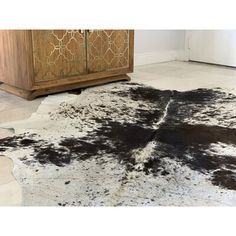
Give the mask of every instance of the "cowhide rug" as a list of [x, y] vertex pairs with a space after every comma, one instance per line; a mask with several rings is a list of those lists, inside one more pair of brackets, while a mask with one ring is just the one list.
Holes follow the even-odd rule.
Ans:
[[14, 175], [22, 187], [23, 205], [78, 206], [110, 206], [173, 205], [180, 206], [211, 205], [236, 205], [236, 96], [220, 89], [200, 89], [184, 92], [161, 90], [139, 84], [123, 82], [84, 90], [81, 94], [65, 93], [46, 97], [40, 106], [37, 112], [27, 120], [2, 125], [0, 126], [16, 131], [14, 136], [0, 140], [0, 154], [11, 158], [15, 162]]

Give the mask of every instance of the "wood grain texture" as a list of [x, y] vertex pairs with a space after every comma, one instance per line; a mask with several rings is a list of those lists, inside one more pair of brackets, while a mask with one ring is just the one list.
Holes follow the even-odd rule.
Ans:
[[33, 71], [32, 46], [30, 32], [31, 31], [23, 30], [0, 30], [0, 81], [4, 82], [4, 83], [12, 85], [16, 87], [27, 89], [31, 89], [32, 85]]
[[5, 84], [1, 84], [0, 86], [0, 90], [6, 91], [12, 94], [19, 96], [28, 100], [32, 100], [37, 97], [44, 95], [56, 93], [64, 91], [93, 86], [99, 85], [116, 81], [120, 81], [125, 80], [130, 81], [130, 77], [126, 75], [120, 75], [118, 76], [110, 77], [97, 79], [88, 81], [81, 81], [73, 84], [69, 84], [62, 86], [56, 86], [49, 88], [43, 88], [35, 90], [30, 91], [21, 89]]
[[34, 91], [28, 90], [23, 90], [25, 89], [15, 87], [11, 85], [6, 84], [2, 83], [4, 84], [0, 84], [0, 90], [5, 91], [7, 92], [26, 99], [29, 100], [31, 100], [31, 96], [33, 92]]
[[129, 71], [130, 73], [133, 72], [134, 66], [134, 30], [129, 30]]
[[28, 98], [36, 96], [37, 92], [36, 90], [40, 90], [40, 95], [49, 91], [59, 90], [64, 91], [75, 86], [81, 86], [84, 84], [93, 85], [100, 84], [104, 81], [116, 81], [119, 75], [123, 76], [127, 73], [133, 72], [134, 34], [134, 30], [99, 30], [91, 31], [87, 30], [83, 33], [79, 30], [2, 30], [0, 34], [0, 81], [4, 82], [0, 89], [16, 94], [21, 97]]
[[35, 84], [32, 88], [33, 90], [37, 89], [46, 88], [51, 88], [55, 86], [65, 86], [69, 84], [74, 84], [79, 82], [88, 81], [94, 81], [97, 79], [112, 77], [116, 76], [121, 75], [132, 72], [130, 69], [130, 68], [126, 69], [123, 69], [111, 71], [100, 72], [82, 75], [80, 76], [70, 77], [63, 79], [59, 80], [45, 81], [40, 82]]
[[86, 55], [85, 34], [80, 32], [80, 30], [32, 30], [33, 55], [34, 57], [34, 78], [35, 82], [52, 80], [63, 79], [68, 77], [73, 76], [79, 75], [87, 73], [86, 62]]
[[99, 72], [125, 68], [129, 68], [129, 56], [130, 52], [129, 45], [129, 30], [95, 30], [87, 32], [87, 47], [88, 55], [87, 53], [88, 59], [88, 69], [89, 73]]

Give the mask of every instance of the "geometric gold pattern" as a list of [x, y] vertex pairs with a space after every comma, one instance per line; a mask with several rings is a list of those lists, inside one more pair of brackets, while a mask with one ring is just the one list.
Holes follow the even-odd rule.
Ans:
[[129, 30], [95, 30], [88, 33], [88, 70], [91, 74], [91, 72], [95, 72], [111, 70], [117, 69], [128, 68], [129, 66]]
[[34, 59], [34, 78], [36, 82], [50, 80], [60, 79], [83, 74], [87, 73], [86, 62], [86, 51], [85, 34], [83, 34], [78, 30], [32, 30], [33, 55]]
[[83, 32], [79, 30], [32, 30], [33, 57], [34, 59], [34, 79], [36, 82], [61, 79], [89, 73], [114, 70], [119, 69], [129, 68], [129, 30], [95, 30], [91, 31], [87, 30]]

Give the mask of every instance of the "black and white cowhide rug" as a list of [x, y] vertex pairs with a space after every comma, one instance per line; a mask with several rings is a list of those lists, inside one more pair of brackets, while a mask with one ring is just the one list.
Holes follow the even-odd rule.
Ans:
[[219, 89], [200, 89], [183, 92], [156, 89], [140, 84], [123, 82], [84, 90], [81, 94], [65, 93], [57, 95], [49, 96], [43, 101], [38, 110], [28, 120], [1, 125], [6, 128], [12, 128], [15, 132], [14, 136], [0, 140], [0, 154], [11, 158], [15, 162], [14, 175], [22, 187], [23, 205], [78, 206], [110, 206], [173, 205], [180, 206], [211, 205], [236, 205], [236, 96]]

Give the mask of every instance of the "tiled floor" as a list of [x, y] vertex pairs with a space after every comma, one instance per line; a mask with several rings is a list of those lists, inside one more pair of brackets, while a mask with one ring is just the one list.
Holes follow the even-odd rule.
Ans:
[[[179, 62], [169, 62], [167, 63], [155, 64], [136, 67], [134, 72], [131, 76], [133, 82], [139, 82], [147, 84], [160, 89], [173, 89], [181, 91], [199, 88], [213, 88], [217, 87], [226, 88], [236, 95], [236, 69], [211, 65], [197, 63]], [[6, 93], [4, 92], [0, 92], [0, 124], [6, 122], [28, 118], [38, 107], [43, 99], [42, 97], [30, 102]], [[21, 201], [21, 190], [11, 173], [13, 168], [13, 164], [11, 160], [6, 157], [0, 157], [0, 205], [20, 205]], [[12, 134], [11, 132], [0, 128], [0, 138], [3, 138]]]

